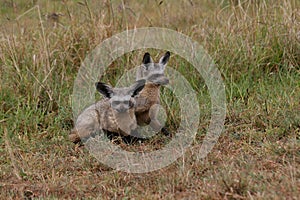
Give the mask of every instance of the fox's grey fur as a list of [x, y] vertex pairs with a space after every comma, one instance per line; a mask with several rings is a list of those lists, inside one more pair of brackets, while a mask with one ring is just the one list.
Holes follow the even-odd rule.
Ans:
[[148, 52], [144, 54], [142, 64], [137, 71], [136, 78], [137, 80], [146, 79], [147, 82], [144, 88], [136, 98], [136, 103], [135, 113], [138, 125], [149, 124], [156, 131], [162, 130], [165, 134], [169, 134], [168, 133], [165, 128], [163, 128], [157, 118], [158, 113], [159, 109], [160, 99], [160, 86], [168, 84], [169, 80], [164, 74], [165, 67], [168, 61], [170, 56], [170, 52], [166, 52], [164, 56], [161, 57], [158, 63], [154, 63], [149, 53]]
[[76, 121], [75, 126], [71, 132], [69, 136], [70, 140], [75, 143], [80, 142], [81, 138], [85, 138], [89, 137], [93, 133], [102, 130], [120, 134], [126, 136], [131, 134], [137, 128], [137, 124], [136, 119], [134, 112], [134, 108], [136, 103], [134, 97], [144, 88], [145, 84], [145, 80], [140, 79], [131, 86], [126, 88], [113, 88], [106, 84], [100, 82], [96, 83], [96, 88], [105, 98], [93, 104], [84, 110], [78, 117]]

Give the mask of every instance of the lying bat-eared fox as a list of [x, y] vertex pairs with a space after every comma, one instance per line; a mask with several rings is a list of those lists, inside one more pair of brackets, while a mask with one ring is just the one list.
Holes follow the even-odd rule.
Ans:
[[137, 125], [135, 114], [135, 106], [136, 102], [134, 97], [144, 88], [146, 80], [142, 79], [135, 82], [132, 86], [125, 88], [113, 88], [110, 86], [101, 82], [96, 83], [96, 88], [105, 98], [93, 104], [84, 110], [78, 117], [75, 123], [75, 125], [70, 134], [69, 137], [72, 142], [77, 143], [81, 141], [81, 139], [87, 138], [96, 132], [103, 130], [104, 132], [117, 133], [125, 137], [130, 135], [137, 136], [139, 135], [136, 131]]

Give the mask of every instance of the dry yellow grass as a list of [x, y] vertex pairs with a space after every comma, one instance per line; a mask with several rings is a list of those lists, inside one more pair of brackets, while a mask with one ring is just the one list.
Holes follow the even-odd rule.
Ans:
[[[300, 195], [300, 143], [300, 47], [300, 2], [296, 0], [232, 1], [185, 0], [179, 2], [174, 0], [150, 1], [116, 0], [100, 2], [96, 1], [11, 1], [5, 0], [0, 3], [1, 28], [0, 35], [0, 172], [0, 199], [38, 198], [55, 199], [97, 198], [102, 199], [297, 199]], [[107, 38], [119, 32], [137, 27], [168, 27], [185, 34], [197, 41], [205, 48], [218, 65], [224, 79], [228, 104], [225, 129], [211, 153], [203, 160], [197, 160], [198, 148], [207, 129], [210, 118], [210, 104], [207, 100], [209, 96], [200, 75], [183, 59], [174, 55], [169, 63], [186, 77], [197, 92], [202, 113], [197, 139], [185, 155], [170, 166], [154, 172], [143, 174], [132, 174], [116, 171], [101, 164], [83, 148], [77, 148], [67, 140], [67, 136], [73, 125], [72, 112], [70, 102], [74, 80], [81, 63], [90, 50]], [[123, 71], [119, 66], [128, 68], [139, 63], [144, 51], [125, 55], [113, 63], [104, 78], [114, 84]], [[156, 137], [147, 143], [132, 147], [124, 147], [129, 149], [150, 150], [160, 148], [164, 143], [166, 138]], [[176, 122], [176, 103], [169, 112]], [[162, 101], [167, 103], [173, 100], [167, 95]], [[171, 120], [169, 126], [175, 126]], [[160, 55], [159, 51], [151, 50]]]

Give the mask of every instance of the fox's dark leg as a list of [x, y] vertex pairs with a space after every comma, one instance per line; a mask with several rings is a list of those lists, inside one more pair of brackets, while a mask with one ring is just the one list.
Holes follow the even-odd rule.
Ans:
[[123, 141], [128, 144], [131, 144], [137, 142], [143, 142], [145, 139], [146, 141], [146, 139], [142, 137], [142, 136], [137, 130], [137, 129], [133, 130], [132, 130], [130, 135], [125, 136], [123, 137]]

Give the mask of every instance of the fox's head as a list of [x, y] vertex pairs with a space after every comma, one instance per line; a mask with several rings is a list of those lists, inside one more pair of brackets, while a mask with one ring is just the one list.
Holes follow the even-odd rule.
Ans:
[[111, 86], [101, 82], [97, 82], [96, 85], [97, 90], [104, 96], [109, 99], [110, 104], [113, 109], [118, 113], [124, 113], [126, 112], [135, 106], [135, 101], [134, 97], [139, 94], [140, 91], [144, 88], [145, 84], [145, 81], [146, 80], [142, 79], [137, 81], [134, 84], [129, 87], [121, 88], [112, 88]]
[[148, 52], [144, 54], [144, 55], [141, 68], [137, 75], [137, 79], [143, 78], [152, 83], [160, 85], [165, 85], [169, 83], [169, 79], [164, 75], [165, 66], [166, 66], [168, 61], [170, 57], [170, 53], [171, 52], [167, 51], [164, 56], [161, 57], [158, 63], [154, 63], [153, 60]]

